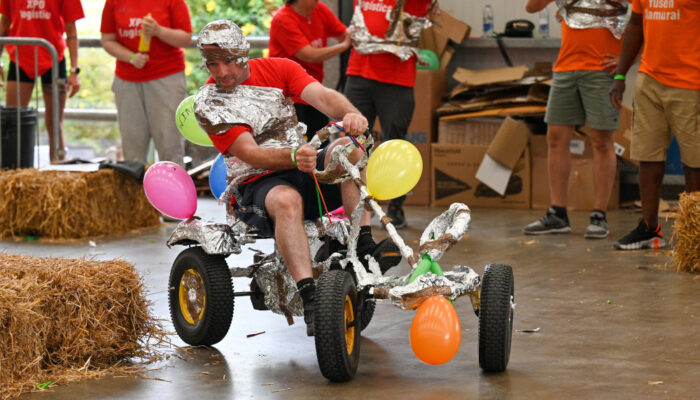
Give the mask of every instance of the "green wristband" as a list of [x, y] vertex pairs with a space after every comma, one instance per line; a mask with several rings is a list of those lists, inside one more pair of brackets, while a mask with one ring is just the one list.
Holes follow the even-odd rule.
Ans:
[[295, 154], [298, 148], [299, 147], [292, 149], [291, 154], [291, 160], [295, 167], [299, 167], [298, 166], [296, 159]]
[[132, 65], [134, 61], [135, 54], [133, 51], [130, 56], [129, 61]]
[[624, 81], [626, 80], [626, 76], [622, 74], [616, 74], [613, 79], [616, 80], [620, 80]]

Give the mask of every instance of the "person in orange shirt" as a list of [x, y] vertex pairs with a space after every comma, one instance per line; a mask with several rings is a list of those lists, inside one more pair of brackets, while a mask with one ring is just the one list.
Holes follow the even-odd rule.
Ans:
[[[609, 234], [606, 212], [614, 184], [616, 165], [613, 133], [619, 126], [619, 111], [614, 108], [607, 94], [613, 79], [612, 72], [621, 49], [621, 29], [615, 30], [609, 27], [625, 23], [626, 6], [616, 2], [614, 6], [590, 0], [573, 3], [576, 7], [570, 2], [559, 9], [558, 14], [563, 17], [561, 27], [562, 45], [553, 70], [553, 81], [549, 96], [545, 118], [548, 125], [548, 163], [551, 204], [544, 217], [524, 227], [523, 232], [530, 235], [554, 233], [569, 233], [571, 229], [567, 213], [567, 197], [571, 160], [569, 147], [575, 127], [587, 124], [592, 132], [591, 138], [594, 160], [594, 178], [595, 182], [594, 205], [583, 237], [590, 238], [606, 238]], [[526, 10], [531, 13], [539, 12], [554, 0], [528, 0]]]
[[700, 42], [700, 3], [696, 0], [658, 1], [650, 0], [634, 0], [629, 24], [626, 29], [622, 52], [610, 93], [614, 106], [620, 108], [625, 86], [625, 76], [643, 45], [639, 75], [636, 82], [634, 102], [634, 116], [631, 134], [631, 157], [640, 161], [639, 182], [643, 213], [643, 218], [635, 229], [613, 244], [616, 249], [629, 250], [644, 248], [660, 248], [666, 245], [658, 220], [658, 211], [660, 188], [665, 170], [665, 157], [673, 132], [679, 145], [685, 176], [687, 193], [700, 190]]

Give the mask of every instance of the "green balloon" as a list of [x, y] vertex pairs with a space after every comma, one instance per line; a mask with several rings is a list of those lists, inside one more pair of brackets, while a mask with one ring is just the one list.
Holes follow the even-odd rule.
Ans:
[[439, 68], [440, 63], [437, 56], [433, 51], [426, 49], [421, 49], [418, 56], [417, 63], [417, 69], [435, 70]]
[[186, 98], [178, 105], [175, 117], [177, 127], [181, 134], [188, 140], [199, 145], [212, 147], [213, 143], [205, 131], [200, 126], [194, 114], [193, 106], [195, 97], [195, 94]]

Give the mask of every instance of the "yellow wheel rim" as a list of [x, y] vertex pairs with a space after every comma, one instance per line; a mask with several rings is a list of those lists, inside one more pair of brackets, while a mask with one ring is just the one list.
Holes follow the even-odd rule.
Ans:
[[180, 280], [179, 289], [179, 304], [181, 313], [183, 317], [189, 324], [194, 325], [198, 323], [202, 318], [204, 314], [206, 305], [206, 293], [203, 280], [199, 272], [194, 269], [188, 269], [183, 274]]
[[350, 297], [346, 294], [345, 303], [345, 336], [347, 352], [348, 354], [352, 354], [354, 347], [355, 334], [354, 317], [352, 302]]

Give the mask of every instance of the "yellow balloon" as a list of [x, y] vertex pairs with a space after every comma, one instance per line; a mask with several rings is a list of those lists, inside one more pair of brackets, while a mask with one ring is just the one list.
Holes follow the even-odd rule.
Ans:
[[195, 117], [193, 107], [195, 96], [195, 94], [184, 99], [178, 106], [175, 117], [177, 128], [186, 139], [196, 144], [203, 146], [213, 146], [213, 143], [205, 131], [200, 126]]
[[408, 141], [396, 139], [384, 142], [376, 148], [370, 157], [367, 168], [367, 182], [368, 190], [373, 197], [379, 200], [387, 200], [399, 197], [409, 192], [418, 182], [422, 173], [423, 164], [421, 156], [417, 148]]

